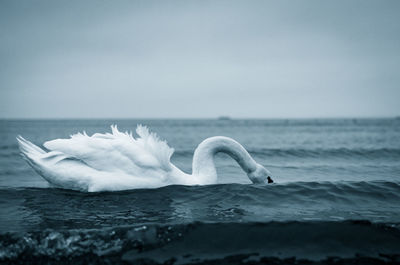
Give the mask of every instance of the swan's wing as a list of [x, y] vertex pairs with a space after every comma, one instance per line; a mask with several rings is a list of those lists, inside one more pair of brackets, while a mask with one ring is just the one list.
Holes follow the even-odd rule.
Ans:
[[159, 175], [164, 175], [172, 169], [170, 158], [174, 150], [168, 146], [166, 142], [159, 139], [154, 133], [150, 133], [147, 127], [139, 125], [136, 130], [139, 137], [135, 138], [131, 134], [119, 132], [116, 126], [111, 126], [112, 133], [101, 134], [97, 133], [89, 137], [86, 133], [80, 133], [72, 135], [70, 139], [57, 139], [43, 143], [46, 148], [52, 151], [58, 151], [68, 156], [81, 160], [92, 168], [102, 171], [127, 173], [134, 176], [147, 175], [150, 171]]
[[137, 188], [155, 188], [165, 185], [164, 179], [159, 169], [155, 172], [147, 172], [146, 177], [128, 174], [125, 172], [113, 172], [101, 170], [97, 170], [78, 158], [65, 154], [59, 151], [53, 151], [47, 152], [18, 135], [17, 139], [22, 156], [34, 170], [52, 185], [61, 188], [85, 191], [109, 191], [130, 189]]

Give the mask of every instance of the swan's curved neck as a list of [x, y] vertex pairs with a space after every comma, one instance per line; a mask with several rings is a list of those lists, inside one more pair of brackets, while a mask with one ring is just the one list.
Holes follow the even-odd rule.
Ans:
[[223, 152], [227, 154], [237, 161], [243, 170], [248, 174], [256, 170], [257, 164], [241, 144], [230, 138], [221, 136], [216, 136], [205, 139], [202, 143], [201, 142], [194, 152], [192, 170], [192, 175], [196, 177], [201, 178], [204, 182], [209, 183], [215, 183], [217, 180], [217, 174], [214, 162], [214, 155], [219, 152]]

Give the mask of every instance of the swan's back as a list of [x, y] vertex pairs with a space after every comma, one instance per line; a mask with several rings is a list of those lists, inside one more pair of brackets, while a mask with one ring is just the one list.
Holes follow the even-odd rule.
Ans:
[[70, 139], [58, 139], [45, 142], [43, 146], [52, 151], [58, 151], [81, 160], [93, 168], [102, 171], [112, 171], [116, 172], [121, 171], [131, 174], [138, 174], [145, 170], [169, 171], [171, 168], [170, 158], [174, 150], [168, 146], [166, 142], [160, 140], [154, 133], [150, 133], [146, 127], [139, 125], [136, 130], [139, 137], [134, 138], [132, 133], [123, 133], [119, 131], [116, 126], [111, 126], [112, 133], [101, 134], [97, 133], [92, 136], [88, 136], [85, 132], [72, 135]]

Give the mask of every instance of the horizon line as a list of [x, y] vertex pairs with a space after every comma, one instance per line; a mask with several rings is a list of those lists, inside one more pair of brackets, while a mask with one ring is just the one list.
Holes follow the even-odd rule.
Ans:
[[314, 119], [400, 119], [400, 115], [390, 116], [329, 116], [325, 117], [321, 116], [309, 117], [235, 117], [224, 115], [220, 116], [214, 117], [0, 117], [0, 120], [222, 120], [220, 121], [227, 120], [291, 120]]

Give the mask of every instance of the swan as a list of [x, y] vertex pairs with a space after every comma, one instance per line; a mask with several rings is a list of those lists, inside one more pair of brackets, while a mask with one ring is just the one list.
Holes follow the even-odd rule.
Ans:
[[177, 184], [182, 185], [204, 185], [217, 183], [217, 173], [214, 161], [214, 155], [219, 152], [223, 152], [231, 156], [242, 168], [253, 183], [267, 183], [271, 173], [261, 165], [255, 162], [243, 146], [231, 138], [222, 136], [215, 136], [206, 139], [199, 144], [194, 153], [192, 167], [192, 174], [186, 174], [169, 161], [175, 149], [168, 146], [167, 142], [159, 139], [157, 135], [144, 126], [138, 124], [136, 131], [138, 137], [134, 137], [131, 132], [120, 132], [114, 124], [110, 133], [98, 133], [88, 136], [86, 132], [74, 134], [68, 139], [57, 139], [45, 142], [43, 146], [50, 151], [48, 152], [30, 142], [19, 135], [17, 139], [22, 156], [34, 170], [53, 186], [60, 188], [91, 192], [149, 188], [156, 188], [164, 186]]

